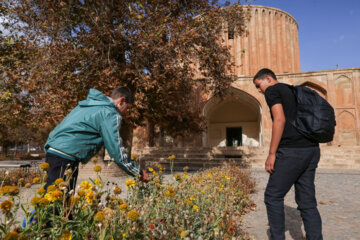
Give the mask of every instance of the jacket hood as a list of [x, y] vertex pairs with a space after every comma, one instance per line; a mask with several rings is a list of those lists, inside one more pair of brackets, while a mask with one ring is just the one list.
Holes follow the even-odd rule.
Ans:
[[99, 105], [106, 106], [115, 106], [114, 103], [109, 100], [109, 98], [99, 91], [95, 89], [90, 89], [88, 94], [87, 99], [79, 102], [79, 106], [85, 107], [88, 106], [101, 106]]

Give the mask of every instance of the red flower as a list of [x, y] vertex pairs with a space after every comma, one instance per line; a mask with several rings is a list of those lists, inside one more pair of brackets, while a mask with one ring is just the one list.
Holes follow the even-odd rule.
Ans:
[[149, 228], [154, 230], [156, 228], [154, 224], [151, 224], [150, 223]]
[[232, 226], [230, 226], [227, 231], [231, 234], [235, 233], [234, 232], [234, 227]]

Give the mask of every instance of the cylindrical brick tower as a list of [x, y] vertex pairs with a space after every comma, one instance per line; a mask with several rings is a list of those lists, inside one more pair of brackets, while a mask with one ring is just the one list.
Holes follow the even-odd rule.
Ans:
[[270, 7], [262, 6], [256, 6], [253, 5], [244, 7], [245, 12], [249, 9], [251, 17], [247, 25], [247, 34], [243, 34], [239, 36], [228, 34], [231, 30], [225, 35], [226, 44], [231, 47], [231, 53], [236, 66], [232, 74], [237, 75], [244, 75], [251, 76], [255, 75], [258, 70], [265, 67], [272, 69], [276, 74], [283, 73], [289, 73], [300, 72], [300, 57], [299, 52], [298, 25], [295, 19], [288, 13], [282, 10]]

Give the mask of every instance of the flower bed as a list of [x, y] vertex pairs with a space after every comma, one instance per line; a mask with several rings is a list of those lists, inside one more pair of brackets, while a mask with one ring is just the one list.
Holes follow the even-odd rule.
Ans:
[[[47, 189], [39, 188], [36, 194], [31, 200], [29, 205], [19, 201], [21, 192], [17, 186], [4, 186], [1, 190], [2, 194], [8, 196], [8, 200], [1, 202], [2, 216], [0, 225], [1, 237], [15, 237], [12, 239], [105, 239], [195, 239], [244, 239], [245, 235], [241, 227], [241, 216], [249, 205], [248, 194], [253, 191], [255, 184], [248, 172], [232, 166], [211, 169], [190, 175], [186, 172], [173, 175], [175, 180], [165, 183], [161, 165], [149, 170], [151, 178], [147, 184], [131, 178], [126, 181], [127, 190], [126, 197], [120, 198], [121, 188], [116, 185], [104, 184], [101, 178], [101, 167], [97, 166], [93, 170], [97, 172], [97, 177], [88, 181], [83, 181], [75, 191], [67, 192], [68, 180], [72, 173], [68, 169], [66, 179], [59, 179]], [[15, 213], [20, 207], [29, 219], [35, 217], [34, 221], [28, 223], [26, 228], [19, 227], [19, 223], [15, 221]], [[44, 173], [40, 180], [43, 187]], [[48, 167], [44, 164], [40, 167], [44, 170]], [[35, 214], [30, 213], [35, 208]]]

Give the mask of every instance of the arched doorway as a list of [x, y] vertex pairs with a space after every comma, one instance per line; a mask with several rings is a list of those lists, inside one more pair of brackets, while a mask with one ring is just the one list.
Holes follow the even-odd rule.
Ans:
[[203, 146], [213, 147], [217, 146], [221, 147], [242, 146], [260, 146], [262, 141], [261, 116], [261, 108], [259, 102], [254, 97], [243, 91], [235, 88], [230, 88], [223, 98], [217, 97], [213, 97], [204, 105], [203, 113], [207, 121], [207, 131], [203, 137]]

